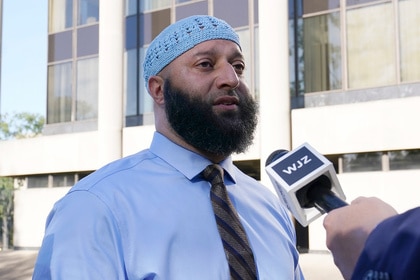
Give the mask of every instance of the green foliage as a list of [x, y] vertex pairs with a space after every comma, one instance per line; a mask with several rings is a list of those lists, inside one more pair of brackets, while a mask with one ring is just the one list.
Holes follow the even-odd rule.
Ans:
[[0, 140], [4, 140], [25, 138], [34, 137], [42, 133], [42, 130], [45, 122], [45, 118], [41, 115], [32, 113], [22, 112], [23, 113], [4, 114], [0, 116]]
[[12, 178], [4, 177], [0, 177], [0, 219], [1, 229], [0, 227], [2, 246], [3, 244], [3, 249], [8, 249], [10, 244], [12, 244], [13, 234], [12, 227], [13, 221], [13, 199], [14, 195], [13, 180]]
[[0, 177], [0, 217], [7, 216], [11, 214], [13, 201], [13, 179], [8, 177]]

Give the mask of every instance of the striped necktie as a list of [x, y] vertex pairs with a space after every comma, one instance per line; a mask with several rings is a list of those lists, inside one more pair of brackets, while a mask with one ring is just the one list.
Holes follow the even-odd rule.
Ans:
[[223, 179], [223, 170], [218, 164], [213, 164], [206, 167], [202, 173], [204, 178], [211, 183], [211, 190], [210, 194], [212, 205], [216, 220], [219, 233], [221, 237], [225, 252], [229, 265], [231, 279], [237, 279], [246, 280], [257, 279], [256, 272], [256, 267], [253, 254], [247, 239], [246, 233], [239, 219], [238, 215], [229, 198], [226, 189]]

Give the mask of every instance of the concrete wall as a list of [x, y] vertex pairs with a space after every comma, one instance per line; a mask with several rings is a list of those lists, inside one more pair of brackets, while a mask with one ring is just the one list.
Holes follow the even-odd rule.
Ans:
[[69, 189], [69, 187], [61, 187], [57, 188], [45, 188], [23, 189], [15, 191], [15, 196], [14, 201], [15, 205], [14, 210], [14, 247], [19, 248], [39, 248], [41, 244], [44, 233], [46, 219], [55, 202], [63, 196]]
[[308, 142], [320, 152], [324, 154], [332, 154], [351, 153], [373, 151], [381, 151], [420, 148], [420, 131], [418, 123], [420, 119], [420, 97], [402, 98], [376, 101], [321, 107], [292, 110], [292, 139], [293, 147], [299, 146], [302, 142]]
[[10, 176], [30, 174], [37, 174], [93, 170], [104, 163], [106, 161], [101, 162], [98, 158], [98, 142], [101, 141], [98, 137], [98, 132], [90, 132], [66, 134], [47, 136], [42, 136], [34, 138], [14, 140], [10, 141], [0, 141], [0, 176]]

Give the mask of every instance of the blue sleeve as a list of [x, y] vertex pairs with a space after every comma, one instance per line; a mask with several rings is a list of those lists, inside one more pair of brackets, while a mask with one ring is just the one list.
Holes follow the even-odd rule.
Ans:
[[118, 228], [112, 214], [103, 202], [94, 195], [86, 191], [76, 191], [68, 194], [56, 204], [48, 217], [44, 239], [35, 264], [33, 276], [33, 280], [44, 279], [124, 279], [123, 264], [118, 235]]
[[401, 214], [390, 218], [380, 223], [370, 235], [367, 240], [363, 251], [359, 259], [351, 279], [418, 279], [420, 272], [420, 267], [419, 263], [420, 257], [420, 208], [416, 208]]

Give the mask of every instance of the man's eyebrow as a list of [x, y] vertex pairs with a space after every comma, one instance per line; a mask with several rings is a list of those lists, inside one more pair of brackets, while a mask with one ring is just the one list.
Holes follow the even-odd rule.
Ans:
[[[196, 52], [192, 54], [195, 57], [210, 56], [214, 56], [218, 54], [217, 53], [215, 50], [211, 49], [207, 50], [201, 50]], [[228, 57], [233, 58], [237, 58], [244, 59], [244, 56], [241, 51], [237, 50], [234, 51], [228, 55]]]

